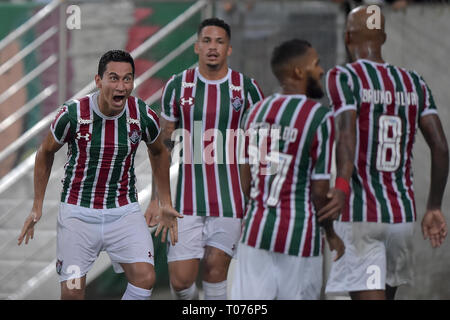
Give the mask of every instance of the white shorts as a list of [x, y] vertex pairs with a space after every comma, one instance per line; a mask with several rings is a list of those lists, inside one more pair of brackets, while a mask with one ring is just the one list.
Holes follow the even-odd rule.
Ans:
[[119, 263], [127, 263], [146, 262], [154, 265], [152, 237], [142, 212], [138, 203], [129, 204], [118, 208], [106, 209], [92, 209], [65, 203], [61, 203], [58, 217], [57, 230], [57, 259], [56, 268], [61, 282], [69, 279], [80, 278], [87, 274], [93, 265], [99, 254], [103, 250], [107, 252], [111, 260], [116, 273], [124, 272]]
[[233, 258], [240, 237], [242, 220], [237, 218], [189, 216], [185, 215], [182, 219], [178, 219], [178, 242], [174, 245], [168, 245], [167, 260], [168, 262], [193, 259], [202, 259], [204, 256], [205, 246], [209, 246], [217, 248], [221, 250]]
[[239, 243], [231, 290], [231, 300], [238, 300], [316, 300], [320, 298], [322, 283], [322, 270], [323, 256], [303, 258], [256, 248], [240, 243]]
[[326, 293], [342, 293], [371, 290], [385, 290], [385, 284], [394, 287], [405, 284], [412, 283], [413, 275], [412, 239], [414, 230], [414, 222], [393, 224], [364, 222], [335, 222], [334, 227], [337, 234], [341, 237], [345, 244], [345, 253], [337, 262], [332, 262], [331, 269], [326, 288]]

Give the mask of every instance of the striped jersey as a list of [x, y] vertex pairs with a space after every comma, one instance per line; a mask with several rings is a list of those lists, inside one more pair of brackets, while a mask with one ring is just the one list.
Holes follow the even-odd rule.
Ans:
[[[161, 116], [170, 121], [179, 122], [177, 132], [183, 132], [183, 147], [180, 153], [179, 172], [176, 190], [175, 207], [177, 211], [186, 215], [231, 217], [236, 218], [243, 218], [245, 201], [240, 183], [238, 144], [238, 139], [240, 131], [240, 122], [244, 113], [249, 107], [263, 98], [263, 94], [254, 80], [238, 72], [229, 69], [227, 75], [221, 80], [207, 80], [200, 74], [199, 69], [187, 69], [178, 75], [174, 75], [167, 83], [163, 92]], [[175, 145], [174, 155], [178, 146]]]
[[70, 100], [62, 106], [51, 125], [51, 131], [56, 141], [61, 144], [68, 143], [68, 159], [65, 165], [65, 176], [62, 181], [63, 185], [61, 196], [61, 202], [89, 208], [103, 209], [120, 207], [137, 201], [136, 179], [134, 171], [134, 160], [136, 151], [140, 141], [142, 140], [149, 144], [155, 141], [160, 132], [159, 119], [155, 112], [140, 99], [133, 97], [129, 97], [122, 112], [118, 116], [108, 117], [100, 112], [97, 102], [98, 91], [78, 100]]
[[249, 161], [252, 179], [249, 203], [247, 205], [241, 241], [249, 246], [290, 255], [305, 257], [317, 256], [321, 254], [322, 242], [321, 230], [316, 220], [316, 212], [311, 197], [311, 180], [330, 180], [332, 148], [334, 139], [334, 123], [331, 110], [303, 95], [288, 95], [274, 94], [250, 109], [245, 125], [246, 130], [250, 137], [248, 147]]
[[327, 91], [336, 116], [346, 110], [357, 110], [356, 151], [351, 182], [352, 191], [348, 203], [341, 216], [341, 221], [361, 221], [391, 223], [411, 222], [416, 220], [416, 210], [414, 197], [412, 163], [412, 150], [420, 117], [437, 112], [431, 91], [421, 76], [416, 73], [385, 63], [378, 63], [361, 59], [353, 63], [336, 67], [327, 73]]

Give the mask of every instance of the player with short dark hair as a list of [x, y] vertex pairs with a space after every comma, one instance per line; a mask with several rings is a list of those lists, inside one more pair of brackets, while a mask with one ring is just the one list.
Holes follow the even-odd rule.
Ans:
[[[319, 299], [322, 285], [322, 232], [315, 213], [325, 204], [329, 185], [334, 130], [332, 112], [311, 98], [320, 99], [323, 95], [320, 80], [324, 72], [319, 63], [319, 57], [315, 49], [305, 40], [294, 39], [283, 43], [274, 49], [271, 61], [272, 69], [282, 88], [282, 92], [271, 95], [251, 108], [244, 126], [250, 142], [246, 148], [249, 164], [242, 165], [241, 176], [244, 192], [249, 199], [246, 211], [242, 236], [238, 247], [236, 267], [232, 287], [232, 299]], [[334, 232], [331, 220], [326, 217], [322, 217], [327, 239], [332, 250], [337, 250], [336, 260], [345, 252], [342, 241]]]
[[103, 54], [95, 80], [98, 91], [85, 97], [68, 101], [61, 108], [51, 125], [50, 130], [37, 152], [34, 175], [34, 201], [32, 210], [25, 222], [18, 240], [19, 246], [25, 238], [25, 245], [34, 235], [34, 227], [41, 217], [44, 197], [55, 154], [64, 144], [68, 144], [68, 158], [65, 169], [57, 229], [57, 262], [56, 267], [61, 283], [61, 299], [84, 299], [87, 273], [91, 268], [100, 252], [104, 250], [109, 254], [116, 272], [124, 272], [129, 282], [122, 299], [149, 299], [155, 278], [152, 238], [138, 203], [134, 167], [134, 156], [141, 140], [146, 143], [161, 204], [159, 215], [161, 219], [157, 232], [163, 231], [163, 242], [168, 228], [173, 242], [177, 241], [177, 219], [180, 215], [172, 208], [169, 179], [169, 155], [160, 138], [159, 118], [154, 111], [141, 100], [131, 96], [134, 84], [134, 61], [127, 52], [115, 50]]
[[333, 263], [327, 285], [327, 292], [350, 292], [352, 299], [393, 299], [398, 286], [412, 282], [412, 240], [416, 211], [413, 186], [412, 153], [417, 127], [421, 130], [431, 151], [431, 181], [426, 212], [422, 220], [422, 230], [425, 238], [430, 238], [432, 247], [440, 247], [447, 234], [447, 226], [441, 210], [441, 204], [448, 174], [448, 146], [431, 91], [422, 77], [414, 71], [409, 71], [385, 62], [381, 53], [386, 37], [384, 29], [384, 15], [380, 16], [379, 28], [368, 28], [368, 20], [371, 15], [364, 5], [349, 12], [346, 28], [345, 43], [353, 62], [334, 68], [327, 73], [327, 90], [334, 112], [336, 124], [336, 148], [337, 170], [336, 186], [328, 196], [332, 199], [320, 214], [333, 215], [342, 210], [341, 220], [335, 224], [336, 231], [346, 243], [346, 254], [338, 261]]
[[[253, 104], [262, 99], [262, 94], [254, 80], [228, 67], [227, 58], [232, 52], [229, 27], [224, 21], [216, 18], [205, 19], [200, 25], [198, 36], [194, 49], [199, 58], [198, 68], [186, 70], [170, 78], [165, 87], [162, 99], [162, 133], [165, 141], [175, 140], [182, 131], [182, 160], [179, 165], [175, 207], [184, 216], [179, 225], [179, 240], [176, 246], [170, 246], [168, 252], [168, 260], [171, 286], [178, 299], [196, 299], [198, 295], [195, 283], [201, 260], [204, 264], [203, 285], [205, 299], [226, 299], [227, 279], [228, 268], [240, 235], [245, 202], [239, 179], [238, 156], [238, 141], [240, 122], [246, 110]], [[147, 213], [149, 221], [153, 215], [153, 208], [158, 201], [154, 200], [150, 203]], [[178, 123], [179, 129], [174, 129]]]

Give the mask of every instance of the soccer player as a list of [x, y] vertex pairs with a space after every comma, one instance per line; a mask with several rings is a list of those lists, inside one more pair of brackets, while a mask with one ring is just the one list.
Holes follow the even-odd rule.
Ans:
[[349, 292], [352, 299], [393, 299], [398, 286], [412, 282], [412, 244], [413, 228], [416, 217], [412, 170], [412, 152], [416, 131], [420, 128], [431, 151], [431, 180], [426, 212], [422, 221], [422, 230], [425, 238], [430, 238], [432, 247], [440, 247], [447, 234], [447, 226], [441, 210], [441, 203], [447, 179], [449, 158], [447, 143], [431, 92], [423, 78], [415, 72], [391, 65], [383, 60], [381, 50], [386, 38], [384, 27], [384, 16], [380, 16], [379, 25], [373, 28], [373, 18], [369, 27], [368, 19], [373, 15], [367, 12], [367, 7], [363, 6], [354, 9], [349, 13], [346, 27], [345, 42], [353, 62], [330, 70], [327, 75], [327, 88], [334, 112], [336, 127], [336, 148], [337, 170], [336, 188], [330, 191], [331, 202], [318, 213], [332, 216], [344, 207], [340, 221], [335, 224], [336, 231], [345, 242], [346, 252], [342, 259], [333, 263], [327, 285], [327, 292]]
[[[171, 286], [177, 299], [198, 299], [198, 291], [195, 284], [201, 260], [204, 262], [203, 287], [205, 299], [226, 299], [228, 267], [240, 237], [241, 225], [245, 204], [239, 178], [238, 158], [238, 139], [241, 118], [248, 107], [262, 99], [262, 94], [254, 80], [238, 72], [228, 68], [227, 59], [232, 52], [230, 26], [221, 20], [214, 17], [203, 21], [198, 28], [198, 38], [195, 44], [195, 53], [199, 56], [198, 68], [186, 70], [170, 79], [165, 86], [162, 99], [162, 133], [165, 141], [182, 139], [182, 155], [180, 160], [175, 205], [176, 210], [184, 215], [178, 226], [179, 236], [177, 245], [169, 247], [167, 255]], [[151, 208], [151, 202], [147, 213], [152, 217]], [[176, 124], [180, 128], [174, 131]]]
[[[307, 41], [294, 39], [283, 43], [274, 50], [271, 60], [271, 67], [281, 86], [282, 92], [271, 95], [251, 108], [245, 123], [245, 131], [250, 135], [248, 149], [249, 164], [242, 165], [241, 179], [245, 194], [249, 199], [245, 216], [243, 233], [238, 247], [235, 274], [232, 287], [232, 299], [319, 299], [322, 285], [322, 236], [316, 213], [325, 203], [329, 185], [334, 130], [332, 112], [327, 108], [312, 99], [320, 99], [324, 95], [320, 81], [324, 73], [319, 63], [319, 57], [316, 51]], [[325, 217], [321, 217], [331, 249], [337, 249], [336, 259], [343, 255], [344, 249], [343, 241], [335, 234], [331, 220]]]
[[172, 208], [169, 184], [169, 155], [159, 135], [160, 130], [158, 116], [140, 99], [130, 96], [134, 85], [134, 61], [128, 53], [120, 50], [107, 51], [101, 58], [95, 78], [98, 91], [83, 98], [66, 102], [56, 116], [46, 137], [36, 155], [34, 175], [34, 201], [32, 210], [25, 222], [18, 240], [19, 246], [25, 238], [25, 245], [34, 235], [34, 227], [41, 217], [44, 196], [53, 163], [54, 155], [64, 144], [68, 143], [68, 158], [65, 168], [57, 228], [57, 259], [56, 268], [60, 278], [62, 299], [84, 299], [86, 276], [101, 250], [107, 250], [116, 272], [124, 272], [129, 282], [122, 299], [149, 299], [155, 279], [152, 239], [138, 202], [134, 169], [134, 157], [140, 141], [146, 142], [161, 205], [159, 210], [160, 222], [157, 232], [163, 231], [163, 241], [169, 228], [172, 242], [176, 242], [177, 219], [180, 215]]

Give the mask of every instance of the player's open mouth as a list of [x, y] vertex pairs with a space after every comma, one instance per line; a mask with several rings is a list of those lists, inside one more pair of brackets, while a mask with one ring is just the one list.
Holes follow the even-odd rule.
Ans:
[[124, 95], [117, 95], [113, 96], [113, 98], [114, 102], [119, 103], [123, 101], [125, 97]]
[[208, 56], [206, 57], [211, 58], [218, 58], [219, 55], [216, 53], [210, 53], [206, 55]]

